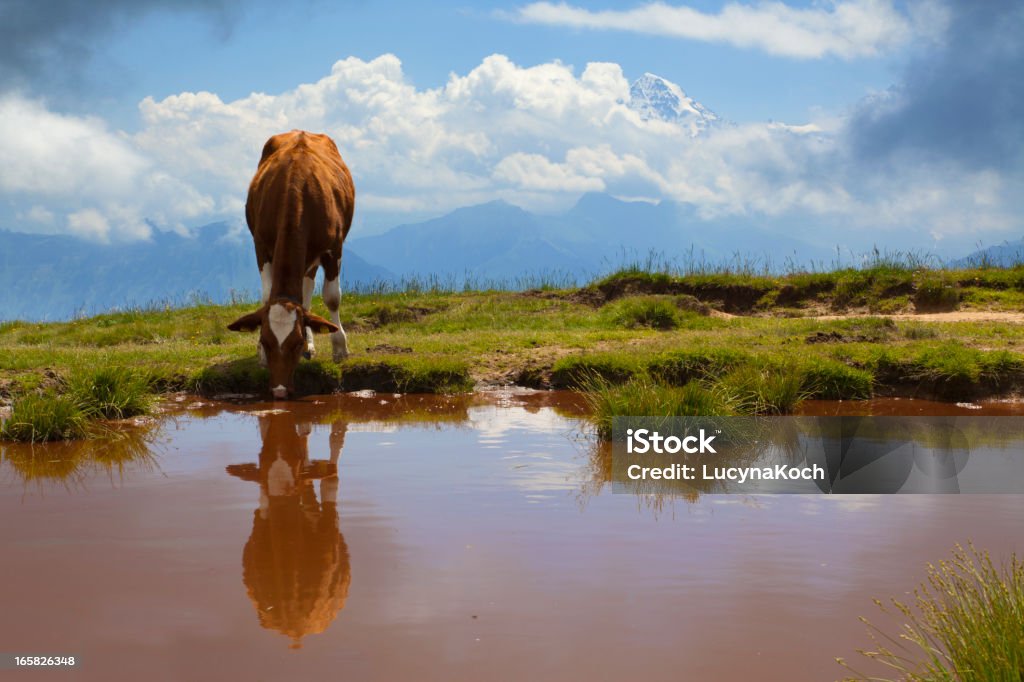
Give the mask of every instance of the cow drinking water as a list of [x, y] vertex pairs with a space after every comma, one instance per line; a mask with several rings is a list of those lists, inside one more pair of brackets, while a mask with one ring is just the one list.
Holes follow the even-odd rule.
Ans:
[[[326, 135], [294, 130], [271, 137], [265, 144], [257, 170], [250, 185], [246, 207], [246, 220], [253, 239], [262, 281], [262, 307], [230, 324], [228, 328], [234, 331], [260, 331], [258, 350], [261, 363], [270, 370], [270, 385], [274, 398], [284, 399], [294, 392], [294, 371], [301, 357], [311, 357], [315, 350], [312, 333], [330, 331], [334, 361], [340, 361], [348, 355], [347, 339], [339, 318], [342, 245], [352, 223], [355, 193], [351, 175], [333, 141]], [[310, 308], [317, 267], [324, 269], [323, 299], [331, 315], [330, 321], [312, 313]]]

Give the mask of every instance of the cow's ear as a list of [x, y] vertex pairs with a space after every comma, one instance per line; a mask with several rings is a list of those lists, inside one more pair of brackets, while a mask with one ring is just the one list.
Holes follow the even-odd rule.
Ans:
[[340, 327], [324, 318], [311, 312], [307, 312], [304, 317], [305, 325], [309, 327], [316, 333], [333, 333], [339, 331]]
[[258, 329], [262, 326], [263, 314], [263, 310], [261, 309], [243, 316], [228, 325], [228, 329], [232, 331], [245, 331], [250, 332]]

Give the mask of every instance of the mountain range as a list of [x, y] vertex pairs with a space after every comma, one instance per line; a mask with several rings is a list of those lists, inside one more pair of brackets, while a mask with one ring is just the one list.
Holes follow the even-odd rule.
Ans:
[[[121, 308], [161, 303], [180, 305], [195, 299], [226, 303], [234, 296], [257, 300], [261, 282], [249, 233], [233, 238], [224, 223], [214, 223], [199, 229], [191, 236], [155, 231], [150, 240], [107, 245], [61, 235], [42, 235], [0, 231], [0, 319], [59, 320]], [[350, 251], [345, 251], [344, 278], [349, 284], [391, 279], [392, 273], [367, 263]]]
[[414, 224], [401, 225], [379, 235], [351, 238], [350, 245], [368, 261], [403, 277], [433, 274], [458, 279], [465, 277], [479, 281], [515, 279], [526, 275], [560, 274], [583, 280], [628, 262], [645, 259], [651, 252], [675, 261], [690, 258], [715, 263], [725, 262], [738, 252], [755, 255], [800, 253], [805, 258], [821, 257], [817, 250], [801, 242], [754, 228], [745, 220], [702, 221], [692, 206], [668, 201], [655, 204], [641, 201], [623, 201], [602, 193], [587, 193], [567, 212], [553, 215], [534, 214], [500, 200], [462, 208], [441, 217]]
[[1024, 264], [1024, 238], [1012, 241], [1007, 241], [1001, 244], [981, 249], [963, 258], [957, 259], [950, 262], [950, 267], [966, 268], [983, 266], [996, 267], [1010, 267]]
[[[757, 225], [744, 218], [701, 219], [691, 205], [669, 202], [624, 201], [605, 194], [584, 194], [570, 210], [552, 215], [533, 213], [500, 200], [458, 209], [435, 219], [397, 226], [382, 234], [363, 237], [353, 234], [346, 243], [342, 272], [344, 288], [432, 275], [457, 285], [463, 282], [514, 287], [541, 279], [585, 281], [632, 262], [643, 261], [651, 254], [681, 266], [724, 263], [734, 259], [793, 263], [828, 262], [830, 251], [787, 237], [784, 226], [766, 222]], [[195, 298], [223, 303], [239, 296], [255, 300], [259, 293], [259, 277], [249, 234], [233, 235], [222, 222], [201, 227], [191, 236], [155, 231], [150, 241], [103, 245], [68, 236], [28, 234], [0, 231], [0, 319], [59, 320], [113, 309], [157, 303], [184, 304]], [[1024, 239], [977, 252], [950, 265], [969, 265], [983, 259], [995, 265], [1015, 264], [1024, 252]]]
[[[668, 259], [702, 258], [714, 263], [729, 259], [741, 244], [745, 252], [766, 254], [796, 252], [812, 255], [804, 244], [751, 228], [743, 222], [701, 222], [691, 207], [666, 201], [657, 204], [619, 200], [604, 194], [585, 194], [569, 211], [554, 215], [539, 215], [501, 201], [462, 208], [432, 220], [398, 226], [382, 234], [360, 238], [352, 234], [346, 244], [342, 273], [344, 287], [415, 277], [436, 276], [458, 284], [470, 279], [478, 283], [514, 286], [525, 276], [585, 280], [654, 252]], [[0, 232], [0, 319], [57, 320], [119, 308], [165, 302], [181, 305], [195, 298], [224, 303], [236, 295], [255, 299], [259, 292], [259, 278], [249, 234], [231, 235], [225, 223], [214, 223], [198, 229], [191, 237], [157, 230], [149, 241], [104, 245], [68, 236]]]

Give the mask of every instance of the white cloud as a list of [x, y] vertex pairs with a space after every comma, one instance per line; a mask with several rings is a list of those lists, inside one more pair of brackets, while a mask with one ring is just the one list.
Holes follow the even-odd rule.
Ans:
[[44, 225], [52, 225], [55, 219], [53, 212], [40, 205], [33, 205], [27, 212], [18, 214], [18, 218], [27, 220]]
[[7, 193], [26, 193], [42, 196], [57, 196], [73, 194], [89, 194], [105, 196], [123, 195], [131, 188], [148, 163], [122, 136], [110, 132], [101, 120], [64, 115], [49, 111], [41, 101], [27, 99], [16, 94], [0, 95], [0, 191]]
[[[62, 222], [69, 233], [98, 241], [146, 239], [151, 233], [144, 218], [154, 219], [170, 228], [180, 227], [182, 219], [209, 214], [214, 204], [188, 183], [157, 169], [152, 158], [126, 134], [110, 130], [102, 120], [53, 112], [42, 102], [9, 92], [0, 98], [0, 195], [27, 202], [30, 207], [16, 215], [22, 220], [46, 227]], [[60, 212], [64, 217], [58, 222], [54, 212]]]
[[107, 204], [100, 209], [94, 208], [87, 208], [69, 213], [67, 220], [68, 233], [82, 238], [105, 243], [111, 241], [111, 236], [126, 240], [147, 239], [151, 234], [151, 229], [133, 208], [114, 204]]
[[529, 154], [516, 152], [502, 159], [495, 167], [494, 176], [497, 180], [502, 180], [516, 186], [528, 189], [575, 192], [602, 191], [606, 188], [604, 182], [598, 177], [578, 174], [568, 166], [551, 162], [545, 156], [538, 154]]
[[[754, 4], [728, 3], [716, 14], [706, 13], [688, 6], [656, 2], [625, 10], [590, 10], [563, 3], [537, 2], [524, 6], [508, 16], [521, 22], [585, 29], [616, 30], [729, 44], [737, 47], [759, 49], [774, 55], [796, 58], [818, 58], [833, 55], [846, 59], [876, 55], [905, 43], [912, 32], [911, 22], [895, 8], [890, 0], [837, 0], [823, 5], [819, 4], [806, 8], [794, 8], [780, 2], [761, 2]], [[932, 32], [937, 19], [934, 12], [918, 14]]]
[[275, 95], [258, 93], [226, 103], [214, 93], [181, 93], [158, 101], [147, 97], [140, 105], [141, 127], [135, 135], [111, 130], [101, 120], [51, 112], [43, 103], [10, 95], [0, 101], [0, 194], [23, 215], [24, 229], [60, 229], [96, 240], [142, 239], [150, 236], [149, 220], [161, 228], [179, 230], [214, 220], [241, 221], [246, 190], [266, 138], [292, 127], [326, 132], [335, 139], [352, 170], [357, 186], [357, 218], [367, 211], [437, 213], [499, 197], [531, 209], [567, 208], [584, 191], [691, 202], [703, 217], [729, 215], [812, 216], [833, 229], [912, 229], [937, 235], [1010, 228], [1014, 195], [1021, 186], [996, 173], [968, 175], [957, 169], [901, 163], [884, 172], [865, 168], [848, 151], [843, 120], [715, 125], [695, 135], [688, 127], [656, 119], [644, 120], [628, 106], [629, 81], [617, 64], [590, 63], [579, 73], [559, 61], [526, 68], [495, 54], [464, 75], [452, 74], [442, 87], [420, 90], [407, 81], [396, 56], [385, 55], [371, 61], [350, 58], [337, 62], [324, 78]]
[[109, 242], [110, 225], [106, 218], [95, 209], [89, 208], [71, 213], [68, 217], [68, 230], [73, 235], [97, 241]]

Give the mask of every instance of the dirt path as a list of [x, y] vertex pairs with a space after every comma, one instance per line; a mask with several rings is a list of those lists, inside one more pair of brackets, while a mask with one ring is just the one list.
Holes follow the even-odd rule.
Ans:
[[980, 311], [953, 311], [951, 312], [911, 314], [906, 313], [894, 314], [860, 315], [825, 315], [806, 318], [825, 321], [847, 319], [859, 317], [883, 317], [901, 321], [940, 322], [991, 322], [1024, 323], [1024, 312]]
[[[941, 322], [989, 322], [1024, 323], [1024, 311], [1018, 312], [994, 311], [953, 311], [938, 313], [907, 313], [885, 314], [860, 313], [844, 314], [809, 315], [798, 319], [828, 321], [862, 318], [887, 318], [899, 321]], [[731, 319], [745, 316], [719, 311], [711, 311], [711, 317], [722, 319]]]

